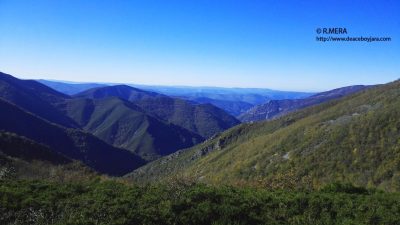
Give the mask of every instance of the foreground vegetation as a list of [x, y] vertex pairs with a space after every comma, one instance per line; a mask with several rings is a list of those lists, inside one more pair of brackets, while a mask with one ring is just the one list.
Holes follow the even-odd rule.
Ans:
[[141, 187], [114, 181], [105, 181], [95, 180], [78, 183], [59, 183], [44, 181], [2, 180], [0, 184], [0, 224], [355, 224], [400, 224], [400, 194], [375, 191], [346, 185], [334, 184], [317, 191], [299, 191], [271, 190], [222, 186], [218, 187], [199, 184], [171, 183], [167, 185], [152, 185]]

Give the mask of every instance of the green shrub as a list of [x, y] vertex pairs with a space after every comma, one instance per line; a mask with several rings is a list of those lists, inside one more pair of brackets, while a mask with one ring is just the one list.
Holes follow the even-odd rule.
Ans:
[[396, 193], [377, 192], [359, 188], [346, 184], [332, 184], [319, 191], [308, 192], [302, 191], [279, 190], [271, 191], [263, 189], [230, 187], [226, 186], [211, 186], [196, 184], [190, 185], [180, 189], [178, 193], [174, 193], [173, 187], [167, 185], [135, 186], [124, 184], [114, 181], [106, 181], [94, 180], [89, 182], [75, 183], [58, 183], [42, 181], [8, 181], [0, 181], [0, 224], [167, 224], [271, 224], [400, 224], [400, 195]]

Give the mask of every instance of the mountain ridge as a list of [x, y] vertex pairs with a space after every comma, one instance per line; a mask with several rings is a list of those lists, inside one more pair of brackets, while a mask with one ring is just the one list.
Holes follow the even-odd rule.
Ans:
[[293, 111], [332, 100], [344, 97], [345, 96], [365, 89], [371, 86], [359, 85], [354, 85], [350, 86], [338, 88], [328, 91], [318, 93], [302, 99], [294, 99], [272, 100], [268, 101], [267, 103], [255, 106], [237, 117], [243, 122], [252, 122], [262, 120], [266, 120], [281, 116]]
[[8, 74], [2, 73], [0, 71], [0, 97], [22, 108], [27, 111], [35, 114], [48, 121], [62, 125], [66, 127], [74, 128], [78, 127], [72, 120], [64, 115], [57, 109], [56, 105], [59, 104], [65, 100], [70, 98], [70, 96], [61, 93], [33, 80], [20, 80]]

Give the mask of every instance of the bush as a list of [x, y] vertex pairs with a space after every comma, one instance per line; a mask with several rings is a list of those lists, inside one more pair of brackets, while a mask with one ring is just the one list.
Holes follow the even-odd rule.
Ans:
[[336, 183], [338, 182], [327, 185], [320, 190], [323, 192], [341, 193], [356, 194], [366, 194], [370, 191], [362, 187], [357, 187], [349, 183]]

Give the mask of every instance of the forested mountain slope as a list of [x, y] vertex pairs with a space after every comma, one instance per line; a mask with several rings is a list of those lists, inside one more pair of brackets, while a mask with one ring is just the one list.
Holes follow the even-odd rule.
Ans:
[[104, 173], [115, 175], [122, 175], [144, 164], [144, 162], [141, 158], [125, 150], [113, 147], [102, 141], [90, 134], [77, 129], [70, 129], [51, 123], [36, 116], [10, 103], [0, 99], [0, 130], [8, 131], [33, 140], [38, 143], [44, 144], [48, 146], [54, 151], [73, 159], [79, 160], [98, 171]]
[[76, 181], [94, 178], [98, 174], [76, 161], [72, 160], [52, 150], [48, 147], [42, 144], [39, 144], [27, 138], [12, 133], [0, 131], [0, 180], [9, 179], [42, 179], [56, 181]]
[[295, 112], [274, 120], [237, 126], [225, 132], [218, 136], [190, 149], [178, 152], [151, 163], [135, 171], [127, 177], [137, 181], [145, 181], [161, 179], [177, 174], [182, 174], [202, 181], [214, 183], [257, 183], [268, 186], [273, 185], [310, 185], [317, 187], [334, 181], [349, 182], [357, 185], [377, 187], [388, 190], [400, 190], [400, 80], [384, 85], [380, 85], [357, 93], [338, 100], [325, 103]]
[[240, 123], [237, 119], [224, 111], [210, 104], [200, 104], [177, 98], [174, 98], [167, 96], [134, 88], [124, 85], [115, 85], [117, 86], [102, 87], [88, 90], [82, 93], [77, 94], [75, 97], [81, 97], [99, 99], [107, 97], [118, 97], [122, 99], [130, 101], [137, 105], [150, 115], [162, 120], [176, 125], [198, 134], [204, 138], [208, 138], [214, 135]]
[[184, 148], [190, 147], [204, 140], [202, 137], [181, 127], [162, 121], [146, 114], [141, 108], [130, 102], [114, 97], [108, 97], [99, 99], [76, 98], [67, 101], [64, 109], [66, 114], [73, 119], [84, 129], [108, 143], [131, 151], [148, 160], [152, 160]]

